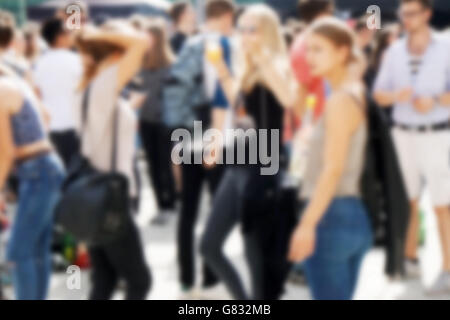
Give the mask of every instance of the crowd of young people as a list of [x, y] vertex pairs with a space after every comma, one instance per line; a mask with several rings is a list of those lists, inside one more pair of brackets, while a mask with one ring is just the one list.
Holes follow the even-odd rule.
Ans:
[[[405, 250], [399, 273], [411, 277], [418, 277], [419, 201], [425, 184], [428, 188], [437, 214], [443, 259], [442, 271], [429, 293], [450, 293], [450, 166], [448, 162], [450, 106], [450, 38], [430, 27], [432, 0], [402, 0], [399, 9], [400, 23], [385, 24], [380, 30], [369, 29], [368, 15], [354, 22], [333, 17], [335, 8], [333, 0], [299, 0], [299, 21], [282, 22], [276, 11], [261, 3], [239, 8], [230, 0], [208, 0], [205, 5], [204, 24], [198, 24], [193, 6], [188, 2], [175, 2], [168, 15], [170, 20], [146, 16], [132, 20], [109, 20], [97, 26], [89, 24], [87, 7], [82, 7], [83, 24], [79, 30], [68, 30], [64, 9], [43, 23], [39, 33], [27, 31], [25, 39], [9, 13], [0, 11], [0, 214], [5, 222], [7, 203], [17, 201], [7, 257], [13, 271], [16, 299], [46, 299], [51, 271], [51, 243], [55, 227], [53, 211], [61, 194], [65, 173], [79, 156], [84, 157], [99, 171], [118, 171], [129, 179], [130, 212], [139, 213], [141, 183], [137, 152], [143, 148], [158, 209], [153, 225], [165, 224], [168, 215], [178, 213], [176, 241], [179, 280], [182, 298], [208, 298], [208, 292], [222, 282], [235, 300], [279, 298], [286, 279], [285, 268], [304, 272], [313, 299], [353, 299], [362, 263], [375, 238], [373, 215], [365, 204], [364, 182], [371, 131], [369, 107], [384, 107], [399, 163], [401, 183], [406, 187], [410, 209], [407, 236], [403, 239]], [[92, 270], [90, 300], [111, 299], [121, 280], [125, 282], [126, 299], [146, 299], [153, 280], [133, 214], [129, 215], [124, 234], [108, 245], [79, 245], [89, 256]], [[244, 131], [244, 161], [227, 162], [237, 149], [218, 138], [206, 149], [194, 132], [196, 122], [225, 136], [229, 128]], [[241, 275], [223, 249], [234, 226], [242, 226], [245, 256], [250, 272], [251, 290], [245, 290]], [[201, 291], [198, 295], [195, 261], [197, 255], [195, 233], [204, 181], [212, 198], [204, 233], [198, 241], [203, 262]], [[187, 130], [196, 137], [184, 150], [190, 160], [178, 165], [171, 160], [175, 146], [170, 135], [177, 129]], [[295, 180], [298, 209], [286, 210], [280, 200], [287, 178]], [[272, 149], [271, 159], [278, 162], [275, 174], [261, 174], [270, 164], [256, 156]], [[112, 168], [110, 154], [117, 150], [116, 167]], [[267, 132], [256, 136], [254, 145], [249, 131]]]

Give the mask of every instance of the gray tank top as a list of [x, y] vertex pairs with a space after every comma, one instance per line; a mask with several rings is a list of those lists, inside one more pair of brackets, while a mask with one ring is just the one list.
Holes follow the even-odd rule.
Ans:
[[[365, 120], [354, 133], [352, 137], [344, 170], [337, 187], [335, 197], [347, 197], [352, 196], [361, 197], [360, 187], [360, 183], [364, 167], [366, 146], [368, 134], [367, 125]], [[306, 169], [302, 187], [301, 196], [302, 199], [310, 199], [313, 195], [320, 174], [323, 168], [324, 162], [324, 152], [326, 131], [324, 115], [319, 121], [316, 126], [310, 141], [310, 146]], [[361, 101], [352, 95], [353, 98], [361, 108], [366, 108]]]

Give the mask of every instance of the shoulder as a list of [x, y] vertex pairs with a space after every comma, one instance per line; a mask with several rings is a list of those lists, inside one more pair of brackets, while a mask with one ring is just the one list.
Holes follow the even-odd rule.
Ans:
[[0, 101], [0, 108], [4, 112], [10, 113], [15, 111], [19, 108], [23, 101], [23, 98], [19, 89], [17, 85], [12, 81], [8, 79], [0, 79], [0, 95], [2, 98]]
[[398, 39], [391, 44], [387, 49], [386, 52], [386, 56], [388, 56], [400, 53], [401, 52], [406, 48], [406, 41], [407, 41], [405, 37]]
[[433, 39], [441, 46], [448, 50], [450, 49], [450, 34], [448, 33], [437, 32], [433, 32]]
[[328, 100], [326, 109], [327, 117], [333, 121], [335, 120], [348, 122], [352, 119], [356, 120], [362, 117], [365, 105], [365, 91], [362, 85], [356, 84], [354, 86], [332, 93]]

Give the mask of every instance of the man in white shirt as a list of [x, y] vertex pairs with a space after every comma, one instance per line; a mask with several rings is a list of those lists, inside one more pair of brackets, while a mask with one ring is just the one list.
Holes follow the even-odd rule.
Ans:
[[65, 28], [63, 19], [54, 18], [45, 22], [42, 29], [42, 35], [50, 47], [37, 61], [33, 71], [33, 81], [37, 91], [50, 114], [50, 136], [53, 143], [59, 154], [67, 166], [72, 158], [79, 152], [79, 142], [75, 130], [75, 122], [73, 114], [73, 108], [76, 91], [81, 80], [83, 69], [81, 58], [75, 53], [70, 50], [73, 44], [72, 35]]
[[387, 50], [374, 87], [374, 97], [380, 106], [394, 105], [393, 117], [395, 125], [392, 133], [405, 185], [409, 195], [411, 211], [405, 252], [407, 276], [418, 276], [418, 237], [420, 224], [419, 215], [419, 202], [424, 184], [427, 185], [433, 206], [438, 218], [443, 262], [443, 270], [429, 290], [430, 293], [450, 293], [450, 165], [449, 161], [450, 147], [450, 61], [449, 56], [450, 48], [448, 40], [432, 31], [429, 24], [432, 14], [432, 0], [402, 0], [399, 14], [406, 32], [406, 37], [397, 41]]

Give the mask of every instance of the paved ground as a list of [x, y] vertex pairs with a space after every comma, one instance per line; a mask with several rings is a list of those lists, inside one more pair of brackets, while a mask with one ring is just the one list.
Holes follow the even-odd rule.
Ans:
[[[374, 250], [369, 253], [364, 262], [360, 281], [356, 296], [357, 299], [431, 299], [424, 292], [424, 286], [429, 285], [436, 275], [441, 264], [439, 250], [439, 245], [434, 215], [431, 214], [426, 196], [423, 201], [423, 206], [426, 210], [426, 230], [427, 238], [425, 246], [421, 250], [421, 259], [423, 263], [423, 281], [411, 281], [405, 282], [387, 279], [383, 274], [384, 258], [383, 252], [379, 250]], [[180, 298], [179, 286], [177, 280], [176, 251], [175, 245], [176, 215], [172, 216], [165, 227], [151, 227], [149, 221], [156, 212], [155, 204], [152, 190], [148, 187], [144, 189], [143, 204], [138, 220], [145, 246], [145, 252], [153, 274], [153, 287], [148, 299], [166, 299], [171, 300]], [[66, 283], [68, 275], [63, 273], [53, 275], [51, 282], [50, 299], [86, 299], [89, 288], [89, 272], [83, 272], [81, 278], [81, 290], [68, 290]], [[236, 227], [226, 245], [226, 252], [233, 260], [244, 275], [244, 279], [248, 279], [245, 263], [242, 253], [242, 244], [239, 231]], [[288, 284], [284, 299], [295, 300], [309, 299], [309, 294], [306, 287]], [[201, 234], [204, 226], [209, 200], [206, 191], [203, 196], [201, 215], [196, 231], [197, 236]], [[230, 299], [224, 287], [218, 287], [210, 298]], [[115, 296], [116, 300], [122, 297], [120, 290]], [[450, 295], [436, 298], [450, 300]]]

